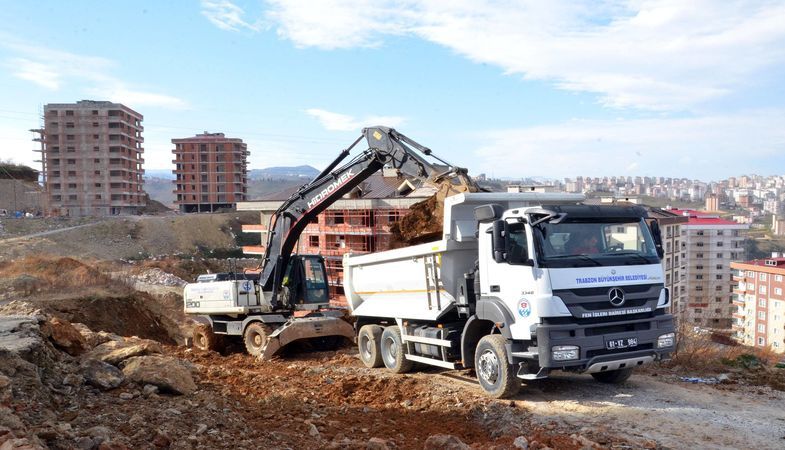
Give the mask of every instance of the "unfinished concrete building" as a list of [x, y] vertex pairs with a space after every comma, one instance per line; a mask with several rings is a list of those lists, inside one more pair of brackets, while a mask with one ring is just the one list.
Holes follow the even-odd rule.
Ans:
[[241, 139], [225, 137], [224, 133], [210, 133], [206, 132], [188, 138], [172, 139], [175, 167], [175, 202], [181, 212], [211, 212], [225, 208], [234, 208], [238, 202], [246, 201], [247, 189], [247, 158], [249, 154], [247, 146]]
[[[347, 253], [362, 254], [389, 249], [391, 236], [390, 226], [408, 213], [410, 207], [434, 194], [435, 190], [429, 187], [420, 187], [418, 181], [400, 179], [394, 171], [385, 171], [371, 176], [360, 186], [336, 202], [318, 216], [317, 220], [306, 227], [299, 240], [296, 251], [303, 254], [319, 254], [324, 256], [329, 280], [331, 302], [338, 306], [346, 306], [346, 301], [343, 288], [342, 256]], [[297, 188], [284, 191], [267, 196], [261, 200], [238, 203], [237, 211], [256, 211], [261, 213], [261, 223], [257, 225], [243, 225], [243, 232], [261, 233], [261, 245], [242, 247], [245, 254], [263, 256], [269, 217]]]
[[42, 157], [45, 185], [49, 201], [48, 208], [50, 213], [62, 215], [81, 216], [128, 214], [138, 213], [146, 204], [146, 196], [143, 187], [143, 138], [142, 115], [124, 105], [107, 101], [82, 100], [76, 103], [60, 104], [47, 104], [44, 108], [44, 119]]

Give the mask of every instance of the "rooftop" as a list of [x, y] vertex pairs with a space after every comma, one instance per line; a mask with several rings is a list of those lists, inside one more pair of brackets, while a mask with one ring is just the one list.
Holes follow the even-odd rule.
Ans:
[[675, 214], [689, 218], [687, 225], [743, 225], [734, 221], [721, 218], [718, 214], [714, 212], [691, 210], [684, 210], [675, 208], [671, 208], [669, 211]]

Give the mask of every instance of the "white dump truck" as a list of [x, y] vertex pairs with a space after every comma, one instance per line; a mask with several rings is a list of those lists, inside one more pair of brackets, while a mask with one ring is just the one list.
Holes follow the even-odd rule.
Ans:
[[445, 199], [442, 240], [373, 254], [343, 256], [344, 288], [355, 323], [360, 358], [367, 367], [385, 367], [396, 373], [408, 372], [416, 362], [450, 369], [474, 368], [481, 388], [490, 396], [501, 398], [516, 394], [523, 380], [544, 378], [553, 370], [588, 373], [601, 382], [617, 383], [627, 379], [635, 367], [670, 357], [675, 341], [673, 317], [667, 312], [670, 301], [660, 262], [662, 249], [658, 224], [649, 220], [645, 209], [638, 206], [598, 206], [582, 204], [583, 195], [529, 192], [525, 193], [462, 193]]

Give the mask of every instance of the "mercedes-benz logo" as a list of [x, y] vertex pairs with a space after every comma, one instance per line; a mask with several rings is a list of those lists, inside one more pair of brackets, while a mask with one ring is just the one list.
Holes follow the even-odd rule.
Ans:
[[620, 288], [613, 288], [609, 290], [608, 295], [611, 305], [618, 307], [624, 304], [625, 300], [625, 295], [624, 291]]

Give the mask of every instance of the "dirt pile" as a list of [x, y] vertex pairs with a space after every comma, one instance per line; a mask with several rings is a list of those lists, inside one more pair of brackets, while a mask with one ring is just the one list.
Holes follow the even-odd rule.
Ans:
[[[196, 368], [185, 361], [168, 356], [147, 356], [128, 352], [108, 363], [96, 358], [96, 353], [87, 348], [74, 352], [73, 341], [86, 345], [89, 336], [82, 336], [70, 323], [40, 316], [0, 316], [0, 446], [11, 448], [108, 448], [120, 449], [156, 446], [164, 442], [172, 444], [167, 425], [153, 425], [142, 434], [136, 429], [143, 420], [138, 414], [121, 417], [116, 411], [118, 405], [143, 397], [149, 410], [175, 403], [175, 394], [191, 394], [197, 389], [193, 377]], [[136, 338], [126, 338], [108, 333], [109, 339], [121, 348], [133, 348], [143, 342]], [[80, 330], [86, 334], [93, 332], [82, 326]], [[126, 428], [124, 433], [119, 420], [123, 421]], [[136, 427], [128, 425], [135, 420]]]
[[439, 239], [442, 232], [443, 205], [439, 203], [436, 196], [432, 196], [425, 200], [411, 206], [407, 214], [398, 221], [392, 224], [390, 228], [391, 235], [391, 248], [398, 248]]

